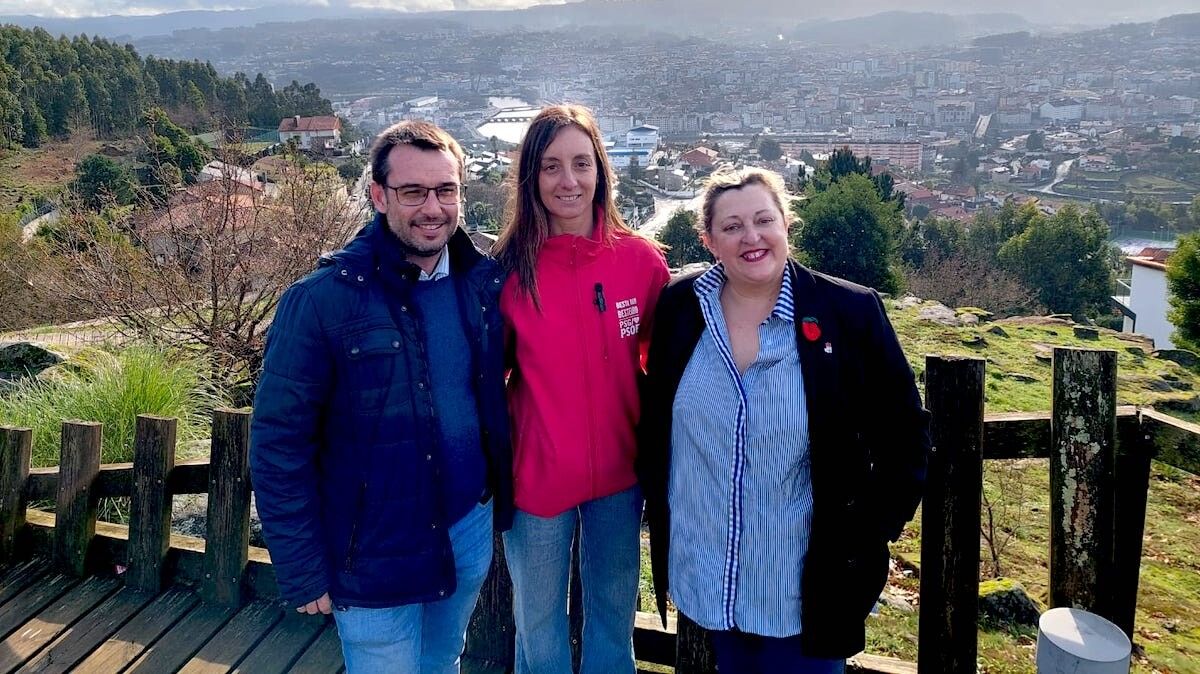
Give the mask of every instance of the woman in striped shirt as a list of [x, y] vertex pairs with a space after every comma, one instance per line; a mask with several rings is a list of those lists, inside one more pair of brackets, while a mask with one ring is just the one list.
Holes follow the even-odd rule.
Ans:
[[710, 180], [703, 202], [701, 238], [719, 263], [708, 271], [679, 278], [664, 291], [655, 316], [640, 432], [639, 471], [647, 502], [656, 592], [665, 621], [666, 589], [681, 613], [711, 632], [720, 671], [821, 674], [843, 672], [846, 658], [863, 649], [865, 619], [887, 578], [887, 540], [897, 538], [919, 502], [929, 444], [928, 422], [910, 369], [875, 291], [809, 270], [790, 259], [783, 184], [776, 174], [751, 169], [717, 174]]

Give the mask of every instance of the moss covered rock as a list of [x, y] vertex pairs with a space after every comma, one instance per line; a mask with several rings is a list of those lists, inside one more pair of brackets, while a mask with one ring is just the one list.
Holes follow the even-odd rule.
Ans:
[[1044, 609], [1040, 602], [1029, 596], [1020, 583], [1010, 579], [1000, 578], [983, 582], [979, 586], [979, 618], [981, 622], [1004, 626], [1025, 626], [1036, 627], [1039, 618]]

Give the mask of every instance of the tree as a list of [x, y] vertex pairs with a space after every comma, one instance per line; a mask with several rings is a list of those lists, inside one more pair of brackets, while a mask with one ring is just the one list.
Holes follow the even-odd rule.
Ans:
[[359, 157], [352, 157], [337, 167], [338, 174], [344, 180], [352, 184], [357, 181], [366, 165], [366, 159]]
[[122, 166], [102, 155], [94, 154], [85, 158], [76, 168], [76, 178], [72, 185], [72, 190], [78, 195], [85, 207], [93, 211], [98, 211], [105, 206], [132, 204], [136, 198], [136, 182], [132, 174]]
[[276, 195], [260, 195], [251, 200], [240, 198], [243, 185], [231, 179], [208, 181], [176, 193], [163, 209], [140, 210], [104, 229], [93, 226], [95, 215], [69, 211], [60, 221], [58, 238], [50, 241], [46, 259], [61, 261], [60, 271], [45, 281], [48, 290], [95, 315], [111, 316], [125, 336], [200, 350], [213, 361], [213, 377], [239, 391], [237, 403], [249, 404], [254, 376], [260, 367], [265, 329], [281, 295], [293, 281], [312, 270], [319, 255], [342, 246], [359, 226], [343, 183], [331, 167], [316, 165], [304, 168], [293, 162], [282, 170]]
[[949, 307], [971, 306], [985, 309], [1000, 317], [1038, 314], [1043, 311], [1036, 292], [1027, 286], [1015, 275], [999, 267], [993, 262], [967, 250], [960, 250], [947, 257], [929, 257], [923, 267], [906, 269], [906, 290], [919, 297], [938, 301]]
[[926, 220], [917, 220], [904, 228], [900, 238], [899, 251], [901, 260], [910, 268], [919, 269], [931, 262], [951, 257], [965, 248], [965, 231], [961, 224], [949, 218], [933, 218]]
[[1031, 151], [1039, 151], [1044, 150], [1045, 146], [1044, 147], [1045, 136], [1043, 132], [1034, 129], [1027, 137], [1026, 142], [1026, 150]]
[[697, 216], [694, 211], [681, 208], [674, 213], [656, 237], [659, 242], [669, 247], [665, 254], [669, 266], [676, 267], [698, 262], [712, 262], [713, 258], [702, 242], [697, 229]]
[[1109, 262], [1110, 254], [1107, 226], [1094, 208], [1082, 213], [1073, 205], [1067, 205], [1050, 218], [1038, 213], [1025, 230], [1007, 241], [998, 252], [1000, 263], [1038, 293], [1039, 301], [1053, 313], [1069, 313], [1075, 316], [1093, 316], [1107, 308], [1114, 278]]
[[758, 147], [758, 151], [761, 158], [768, 161], [775, 161], [781, 158], [783, 154], [781, 147], [778, 141], [772, 138], [766, 138], [761, 140]]
[[904, 204], [905, 194], [894, 192], [894, 179], [885, 171], [873, 176], [871, 157], [867, 156], [860, 160], [847, 146], [834, 151], [827, 162], [822, 166], [808, 183], [812, 184], [814, 192], [824, 191], [832, 184], [847, 176], [854, 175], [864, 176], [871, 180], [883, 201], [891, 201], [902, 208]]
[[997, 212], [989, 208], [981, 210], [976, 216], [967, 234], [967, 246], [974, 253], [989, 261], [995, 261], [1002, 246], [1012, 238], [1024, 232], [1035, 218], [1042, 217], [1036, 202], [1030, 201], [1019, 207], [1010, 201], [1005, 203]]
[[499, 224], [495, 210], [492, 205], [481, 201], [477, 201], [469, 205], [464, 213], [466, 226], [469, 231], [474, 231], [478, 230], [490, 232], [499, 229]]
[[1200, 229], [1200, 193], [1199, 195], [1194, 196], [1188, 208], [1188, 215], [1192, 227], [1195, 228]]
[[1167, 260], [1166, 270], [1169, 307], [1168, 318], [1176, 329], [1171, 338], [1172, 342], [1181, 348], [1200, 352], [1200, 231], [1180, 236], [1176, 249]]
[[792, 206], [800, 221], [792, 242], [803, 261], [817, 270], [893, 294], [900, 288], [901, 280], [897, 267], [897, 240], [902, 224], [902, 218], [895, 204], [882, 201], [873, 182], [863, 174], [853, 174], [836, 181], [826, 190]]

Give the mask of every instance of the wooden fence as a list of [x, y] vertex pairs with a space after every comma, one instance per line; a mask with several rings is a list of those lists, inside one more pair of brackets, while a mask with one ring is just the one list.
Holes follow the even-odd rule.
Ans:
[[[1150, 465], [1152, 458], [1193, 473], [1200, 473], [1200, 427], [1153, 411], [1116, 406], [1116, 352], [1055, 348], [1053, 362], [1053, 410], [1048, 413], [984, 415], [984, 360], [929, 356], [924, 377], [934, 442], [923, 509], [918, 664], [861, 655], [851, 662], [851, 671], [946, 673], [974, 672], [977, 652], [977, 602], [980, 555], [980, 499], [984, 459], [1050, 458], [1051, 480], [1050, 604], [1079, 606], [1109, 617], [1132, 637]], [[176, 582], [196, 585], [206, 601], [229, 606], [278, 594], [267, 550], [249, 546], [250, 478], [248, 467], [250, 413], [224, 409], [214, 412], [210, 460], [175, 462], [176, 420], [139, 416], [132, 464], [100, 465], [102, 427], [94, 422], [72, 421], [63, 423], [59, 468], [30, 469], [32, 431], [0, 426], [0, 560], [33, 554], [49, 555], [57, 569], [80, 575], [123, 567], [126, 585], [154, 592]], [[506, 667], [513, 659], [511, 588], [497, 536], [497, 557], [469, 627], [467, 656]], [[716, 671], [704, 632], [683, 619], [663, 630], [656, 615], [638, 614], [634, 642], [638, 660], [673, 666], [679, 674]], [[208, 494], [208, 516], [204, 540], [170, 533], [172, 494]], [[112, 497], [130, 497], [129, 526], [97, 521], [97, 501]], [[26, 507], [34, 501], [55, 501], [54, 514]], [[573, 615], [579, 618], [578, 600], [571, 601]], [[579, 622], [576, 618], [573, 637], [578, 644]]]

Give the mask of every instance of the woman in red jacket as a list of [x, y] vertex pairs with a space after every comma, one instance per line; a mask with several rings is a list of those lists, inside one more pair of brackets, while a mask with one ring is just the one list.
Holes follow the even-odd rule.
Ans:
[[505, 538], [506, 555], [514, 586], [517, 674], [570, 674], [572, 664], [566, 605], [571, 543], [579, 524], [584, 621], [581, 674], [634, 674], [631, 641], [638, 584], [642, 499], [634, 469], [639, 402], [637, 382], [643, 368], [652, 309], [669, 276], [664, 258], [656, 245], [632, 231], [623, 221], [615, 205], [614, 177], [598, 126], [588, 108], [566, 105], [546, 108], [532, 121], [521, 147], [511, 216], [498, 240], [496, 255], [510, 273], [501, 296], [513, 367], [508, 389], [514, 441], [515, 521]]

